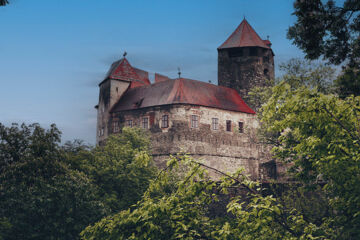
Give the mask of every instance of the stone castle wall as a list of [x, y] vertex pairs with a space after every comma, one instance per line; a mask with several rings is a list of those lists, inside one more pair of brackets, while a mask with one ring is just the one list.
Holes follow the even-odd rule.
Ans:
[[[111, 125], [118, 121], [121, 124], [117, 131], [126, 125], [127, 120], [132, 120], [134, 125], [138, 127], [142, 127], [142, 119], [147, 116], [149, 124], [148, 127], [151, 132], [152, 152], [155, 161], [160, 167], [164, 167], [169, 155], [183, 151], [210, 166], [225, 172], [233, 172], [241, 167], [245, 168], [245, 173], [249, 175], [254, 179], [260, 179], [265, 178], [268, 171], [263, 171], [260, 169], [263, 164], [270, 161], [269, 149], [257, 142], [255, 132], [258, 127], [258, 123], [256, 115], [198, 106], [182, 105], [173, 105], [169, 106], [159, 106], [150, 108], [127, 111], [113, 114]], [[165, 128], [161, 128], [161, 119], [163, 115], [169, 115], [169, 127]], [[198, 128], [191, 128], [191, 118], [192, 114], [198, 116]], [[212, 130], [212, 118], [218, 118], [218, 130]], [[240, 133], [238, 127], [238, 122], [243, 122], [244, 132]], [[226, 121], [231, 120], [231, 131], [226, 131]], [[212, 171], [211, 176], [217, 178], [216, 174]]]
[[244, 48], [222, 49], [218, 49], [218, 82], [220, 86], [225, 86], [231, 88], [236, 89], [242, 97], [246, 100], [249, 90], [255, 86], [264, 86], [268, 84], [266, 80], [274, 79], [274, 60], [272, 51], [269, 49], [257, 47], [242, 47]]

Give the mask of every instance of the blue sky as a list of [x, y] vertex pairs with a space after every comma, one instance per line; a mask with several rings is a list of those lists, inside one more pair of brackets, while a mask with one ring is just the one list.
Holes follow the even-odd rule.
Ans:
[[244, 16], [263, 39], [269, 34], [275, 56], [275, 65], [294, 57], [302, 57], [302, 53], [286, 39], [286, 30], [296, 19], [291, 14], [293, 10], [291, 0], [167, 0], [47, 0], [10, 0], [10, 5], [0, 8], [0, 20], [1, 24], [0, 39], [0, 122], [7, 125], [13, 122], [39, 123], [45, 128], [55, 122], [63, 133], [63, 140], [82, 139], [91, 144], [95, 143], [96, 112], [94, 108], [98, 100], [98, 85], [113, 61], [121, 58], [123, 52], [127, 50], [127, 58], [132, 65], [150, 72], [157, 72], [172, 77], [177, 77], [177, 67], [181, 68], [182, 76], [203, 81], [217, 82], [217, 48], [235, 29], [240, 23]]

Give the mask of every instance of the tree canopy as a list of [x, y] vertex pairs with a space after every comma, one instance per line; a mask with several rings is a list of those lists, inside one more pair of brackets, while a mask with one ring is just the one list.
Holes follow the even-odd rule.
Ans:
[[358, 67], [360, 63], [360, 2], [357, 0], [347, 0], [338, 2], [333, 0], [324, 1], [318, 0], [295, 0], [294, 6], [295, 12], [293, 13], [297, 18], [296, 23], [288, 29], [288, 38], [293, 40], [293, 43], [305, 52], [308, 59], [317, 59], [321, 56], [331, 63], [338, 64], [345, 62], [351, 67]]

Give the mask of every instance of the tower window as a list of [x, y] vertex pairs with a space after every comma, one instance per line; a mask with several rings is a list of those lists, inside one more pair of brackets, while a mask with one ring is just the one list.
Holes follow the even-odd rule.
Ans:
[[242, 122], [238, 122], [239, 132], [239, 133], [243, 133], [244, 131], [244, 123]]
[[118, 92], [118, 87], [116, 87], [116, 92]]
[[148, 122], [148, 117], [144, 117], [142, 120], [142, 128], [144, 129], [148, 129], [148, 124], [149, 120]]
[[269, 72], [269, 70], [268, 69], [264, 69], [264, 75], [267, 76], [268, 76]]
[[214, 130], [218, 130], [218, 118], [212, 118], [212, 129]]
[[161, 126], [162, 128], [166, 128], [169, 127], [168, 115], [163, 115], [162, 118]]
[[269, 57], [268, 56], [264, 56], [263, 58], [263, 62], [266, 63], [270, 62], [269, 61]]
[[231, 131], [231, 120], [227, 120], [226, 123], [226, 131]]
[[250, 52], [249, 55], [252, 56], [257, 56], [257, 48], [250, 48]]
[[191, 128], [198, 128], [198, 116], [196, 115], [191, 115]]

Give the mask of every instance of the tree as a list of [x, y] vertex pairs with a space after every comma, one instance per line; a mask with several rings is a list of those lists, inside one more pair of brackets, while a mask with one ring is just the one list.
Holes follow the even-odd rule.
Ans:
[[10, 128], [0, 124], [0, 227], [6, 230], [1, 232], [0, 236], [5, 239], [76, 239], [80, 231], [89, 224], [96, 221], [106, 213], [102, 202], [98, 200], [97, 188], [84, 173], [69, 168], [59, 144], [61, 133], [53, 124], [48, 130], [42, 129], [38, 124], [24, 125], [13, 124]]
[[[275, 198], [271, 196], [262, 196], [259, 191], [259, 185], [251, 181], [239, 171], [231, 175], [224, 174], [222, 181], [218, 184], [208, 178], [206, 169], [216, 170], [192, 159], [185, 155], [180, 154], [170, 158], [167, 168], [160, 172], [156, 180], [152, 182], [140, 201], [132, 208], [103, 219], [94, 225], [86, 228], [81, 234], [83, 239], [220, 239], [309, 239], [313, 237], [320, 237], [322, 233], [315, 225], [307, 223], [295, 210], [287, 210], [277, 203]], [[245, 195], [232, 197], [226, 209], [232, 214], [232, 218], [218, 218], [212, 219], [207, 216], [208, 208], [211, 203], [218, 201], [220, 193], [230, 196], [232, 190], [238, 189], [249, 192]], [[245, 197], [247, 203], [243, 202]], [[177, 176], [174, 182], [174, 175]]]
[[334, 95], [326, 95], [304, 87], [293, 90], [289, 84], [283, 82], [274, 87], [272, 96], [267, 104], [263, 108], [263, 125], [273, 138], [272, 141], [275, 145], [273, 152], [275, 157], [284, 161], [290, 163], [292, 176], [302, 183], [312, 186], [322, 184], [324, 192], [329, 201], [330, 207], [329, 215], [325, 219], [322, 227], [332, 231], [332, 239], [358, 239], [360, 235], [360, 200], [359, 196], [360, 192], [359, 180], [360, 170], [359, 162], [360, 156], [360, 125], [359, 121], [360, 97], [352, 97], [342, 100]]
[[0, 6], [4, 6], [8, 4], [9, 4], [8, 0], [0, 0]]
[[138, 201], [146, 190], [150, 182], [156, 176], [156, 169], [149, 153], [150, 140], [146, 132], [138, 128], [123, 128], [121, 134], [111, 135], [107, 140], [104, 146], [98, 146], [92, 152], [86, 151], [77, 151], [74, 156], [72, 153], [68, 159], [74, 159], [72, 166], [86, 173], [100, 189], [100, 198], [110, 211], [111, 213], [115, 213], [121, 210], [126, 209]]
[[294, 14], [297, 18], [296, 23], [288, 29], [288, 38], [293, 40], [293, 43], [305, 52], [308, 59], [317, 59], [321, 56], [331, 63], [339, 64], [345, 61], [349, 67], [358, 67], [360, 64], [360, 40], [359, 36], [360, 30], [360, 2], [357, 0], [348, 0], [342, 1], [343, 5], [339, 6], [336, 1], [330, 0], [326, 1], [316, 0], [295, 0], [294, 6], [295, 10]]
[[312, 89], [316, 89], [320, 92], [327, 94], [335, 91], [334, 86], [334, 81], [336, 78], [335, 69], [325, 64], [313, 61], [300, 59], [301, 58], [293, 58], [289, 60], [280, 64], [279, 68], [283, 75], [279, 78], [263, 87], [255, 87], [250, 90], [248, 100], [251, 105], [255, 107], [256, 111], [261, 115], [261, 106], [269, 100], [272, 95], [272, 87], [276, 84], [283, 81], [290, 85], [292, 89], [297, 89], [303, 86], [306, 86]]

